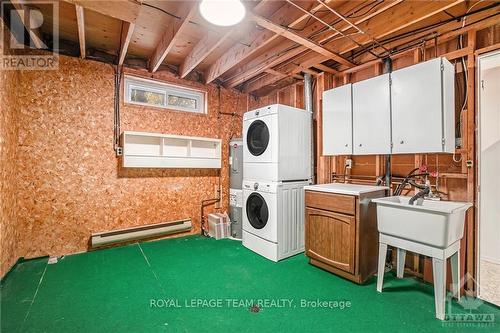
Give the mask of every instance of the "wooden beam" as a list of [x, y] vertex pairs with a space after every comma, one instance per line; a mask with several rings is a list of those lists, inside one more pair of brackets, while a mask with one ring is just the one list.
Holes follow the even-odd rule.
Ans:
[[337, 74], [340, 72], [330, 67], [326, 66], [322, 64], [318, 64], [314, 66], [314, 67], [324, 72], [332, 74]]
[[121, 44], [119, 58], [118, 65], [123, 65], [127, 52], [130, 42], [132, 38], [135, 26], [135, 24], [133, 23], [128, 22], [124, 22], [121, 37]]
[[83, 7], [79, 5], [75, 5], [77, 22], [80, 51], [80, 56], [83, 60], [84, 59], [86, 55], [86, 51], [85, 32], [85, 24], [84, 13], [84, 9]]
[[108, 16], [131, 23], [135, 23], [139, 14], [141, 6], [139, 2], [133, 0], [115, 1], [84, 0], [63, 0], [66, 2], [74, 4], [82, 7], [99, 13]]
[[[451, 2], [447, 1], [429, 2], [403, 2], [391, 9], [389, 17], [377, 17], [372, 20], [364, 22], [361, 28], [369, 32], [371, 36], [377, 39], [388, 35], [388, 30], [392, 33], [408, 27], [450, 8], [464, 1], [465, 0], [459, 0]], [[323, 45], [329, 47], [336, 48], [338, 54], [343, 54], [357, 48], [358, 46], [347, 40], [333, 40]], [[311, 67], [329, 59], [323, 55], [319, 55], [312, 53], [302, 56], [300, 63], [300, 67]], [[275, 78], [267, 76], [251, 83], [247, 89], [259, 89], [264, 86], [275, 83]], [[289, 74], [297, 73], [296, 62], [293, 64], [289, 64], [282, 67], [279, 71]], [[357, 41], [363, 45], [371, 43], [370, 37], [361, 36]], [[403, 15], [400, 13], [410, 13], [410, 15]], [[249, 93], [254, 90], [248, 90]]]
[[468, 48], [461, 48], [463, 49], [458, 49], [454, 51], [449, 52], [441, 55], [439, 56], [445, 57], [449, 60], [455, 60], [455, 59], [463, 57], [467, 55], [469, 51]]
[[397, 31], [399, 31], [405, 28], [415, 24], [435, 15], [457, 5], [465, 1], [466, 0], [456, 0], [452, 2], [448, 1], [441, 1], [441, 3], [445, 5], [439, 7], [435, 10], [429, 10], [426, 14], [422, 15], [414, 16], [414, 12], [409, 14], [407, 19], [403, 14], [403, 18], [401, 24], [377, 36], [376, 38], [381, 38], [389, 35]]
[[[268, 30], [263, 32], [255, 30], [249, 36], [247, 45], [237, 44], [232, 47], [211, 65], [208, 69], [205, 74], [206, 83], [209, 83], [216, 79], [226, 72], [257, 52], [280, 36]], [[309, 16], [299, 13], [291, 4], [285, 4], [274, 13], [270, 19], [277, 24], [285, 24], [290, 27], [295, 27], [302, 23]], [[305, 6], [306, 9], [315, 11], [319, 9], [322, 5], [309, 2]], [[258, 8], [254, 8], [253, 13], [258, 12]]]
[[495, 43], [497, 44], [493, 44], [487, 47], [482, 48], [475, 51], [475, 55], [478, 56], [478, 55], [490, 52], [497, 50], [500, 50], [500, 43]]
[[178, 16], [182, 19], [179, 20], [174, 18], [174, 22], [167, 29], [164, 33], [152, 56], [151, 57], [149, 63], [150, 71], [155, 72], [159, 67], [172, 48], [179, 38], [182, 30], [184, 30], [189, 23], [189, 21], [195, 13], [197, 9], [197, 1], [189, 1], [181, 4], [179, 9], [176, 14]]
[[[288, 76], [278, 71], [271, 69], [266, 69], [265, 72], [269, 74], [284, 77]], [[292, 77], [298, 80], [302, 80], [304, 79], [302, 75], [298, 74], [296, 74], [292, 75]], [[315, 74], [317, 74], [316, 72]]]
[[197, 43], [185, 59], [181, 65], [179, 70], [181, 78], [183, 78], [193, 70], [209, 55], [220, 45], [233, 33], [234, 29], [229, 29], [222, 35], [214, 33], [209, 31], [202, 40]]
[[[453, 21], [438, 28], [434, 31], [438, 34], [439, 43], [443, 43], [456, 38], [459, 34], [464, 34], [471, 30], [475, 30], [478, 31], [493, 26], [498, 23], [498, 18], [500, 15], [500, 7], [476, 14], [468, 18], [468, 22], [472, 22], [462, 29], [462, 21]], [[420, 39], [424, 40], [429, 37], [429, 32], [423, 32], [399, 40], [396, 42], [387, 43], [385, 47], [398, 49], [399, 47]], [[391, 55], [391, 59], [395, 60], [396, 59], [407, 56], [414, 51], [414, 48], [398, 53]], [[364, 56], [360, 57], [360, 61], [364, 63], [374, 61], [373, 56], [369, 54], [365, 54]], [[442, 55], [448, 57], [449, 54], [452, 57], [457, 56], [464, 51], [458, 52], [454, 51], [447, 54]], [[434, 39], [430, 39], [426, 44], [426, 47], [434, 47]], [[348, 69], [345, 71], [357, 71], [359, 67]], [[418, 44], [415, 48], [420, 47]], [[459, 73], [462, 69], [458, 69]]]
[[286, 74], [282, 73], [272, 69], [266, 69], [265, 72], [271, 75], [274, 75], [280, 78], [282, 78], [286, 77]]
[[[302, 46], [298, 47], [294, 47], [295, 43], [292, 41], [288, 41], [282, 43], [246, 64], [240, 67], [232, 78], [225, 82], [225, 86], [233, 87], [242, 83], [254, 77], [265, 69], [274, 67], [290, 59], [308, 51], [308, 48]], [[360, 24], [388, 10], [402, 1], [402, 0], [389, 1], [389, 2], [374, 12], [364, 16], [355, 21], [355, 24]], [[323, 28], [323, 25], [313, 23], [304, 29], [301, 34], [305, 36], [310, 36], [316, 33]], [[337, 35], [337, 33], [332, 35], [328, 34], [323, 34], [313, 38], [316, 42], [321, 43]], [[353, 7], [353, 2], [349, 2], [338, 8], [343, 12], [351, 12], [357, 7]], [[323, 19], [322, 20], [330, 21], [337, 18], [331, 13], [324, 15], [319, 14], [315, 14]], [[346, 32], [351, 27], [341, 22], [338, 26], [339, 31]]]
[[254, 14], [250, 14], [251, 19], [261, 26], [275, 33], [302, 45], [328, 58], [328, 59], [332, 59], [346, 66], [351, 67], [357, 66], [354, 63], [334, 52], [326, 48], [320, 44], [313, 41], [307, 38], [301, 36], [263, 17]]

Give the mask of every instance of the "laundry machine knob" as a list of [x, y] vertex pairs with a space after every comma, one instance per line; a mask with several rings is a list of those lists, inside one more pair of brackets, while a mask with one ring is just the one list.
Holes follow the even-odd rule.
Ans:
[[260, 112], [259, 111], [258, 109], [256, 112], [255, 110], [255, 115], [258, 116]]
[[260, 185], [256, 182], [255, 184], [254, 182], [254, 190], [257, 190], [259, 186]]

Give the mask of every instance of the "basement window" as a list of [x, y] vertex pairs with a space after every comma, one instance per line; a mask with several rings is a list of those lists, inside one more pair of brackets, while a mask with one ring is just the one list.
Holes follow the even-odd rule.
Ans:
[[146, 106], [158, 107], [167, 109], [198, 113], [206, 113], [205, 100], [205, 92], [193, 89], [146, 79], [129, 76], [125, 76], [125, 103], [136, 104]]

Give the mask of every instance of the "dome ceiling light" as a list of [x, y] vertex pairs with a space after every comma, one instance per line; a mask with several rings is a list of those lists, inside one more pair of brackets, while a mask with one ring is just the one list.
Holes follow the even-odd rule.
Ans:
[[237, 24], [242, 21], [245, 16], [246, 12], [245, 7], [240, 0], [202, 0], [199, 6], [200, 13], [204, 19], [213, 24], [219, 26], [232, 26]]

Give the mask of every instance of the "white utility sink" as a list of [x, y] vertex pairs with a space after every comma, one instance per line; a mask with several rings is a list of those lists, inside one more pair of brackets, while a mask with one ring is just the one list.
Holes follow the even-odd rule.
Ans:
[[406, 250], [432, 257], [435, 300], [436, 317], [442, 321], [445, 317], [446, 271], [446, 260], [450, 258], [452, 277], [452, 292], [454, 297], [460, 299], [460, 240], [463, 236], [465, 217], [465, 213], [472, 204], [460, 202], [421, 200], [415, 201], [414, 205], [409, 205], [410, 197], [398, 196], [373, 199], [377, 206], [377, 220], [379, 233], [379, 253], [377, 279], [377, 291], [382, 292], [387, 248], [391, 246], [397, 248], [397, 278], [403, 278], [405, 264]]
[[387, 197], [375, 199], [371, 200], [377, 204], [377, 211], [378, 229], [380, 233], [435, 247], [444, 249], [463, 237], [465, 217], [465, 212], [473, 204], [462, 202], [422, 200], [415, 201], [414, 205], [409, 205], [410, 197], [400, 196]]

